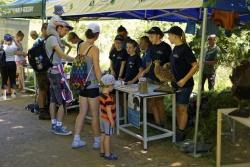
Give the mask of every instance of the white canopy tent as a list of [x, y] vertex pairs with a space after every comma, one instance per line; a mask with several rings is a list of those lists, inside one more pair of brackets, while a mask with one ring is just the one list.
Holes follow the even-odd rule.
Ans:
[[[204, 50], [206, 35], [206, 27], [209, 10], [203, 6], [210, 5], [203, 2], [208, 2], [211, 0], [81, 0], [77, 1], [59, 0], [48, 0], [46, 6], [46, 12], [48, 17], [53, 15], [53, 10], [54, 5], [60, 4], [64, 6], [66, 13], [62, 16], [67, 19], [85, 17], [89, 17], [100, 18], [105, 17], [118, 18], [133, 19], [154, 20], [158, 20], [176, 22], [186, 22], [190, 20], [197, 21], [202, 21], [202, 32], [201, 47], [199, 63], [200, 70], [199, 71], [199, 80], [197, 101], [196, 120], [195, 124], [194, 145], [194, 156], [196, 156], [197, 137], [198, 131], [199, 119], [199, 115], [201, 99], [201, 85], [204, 62]], [[221, 9], [244, 11], [240, 17], [245, 19], [247, 14], [247, 19], [246, 20], [250, 21], [249, 13], [245, 14], [245, 6], [242, 7], [242, 2], [245, 0], [239, 0], [232, 6], [232, 2], [228, 0], [229, 1], [216, 1], [215, 6], [217, 2], [218, 2]]]

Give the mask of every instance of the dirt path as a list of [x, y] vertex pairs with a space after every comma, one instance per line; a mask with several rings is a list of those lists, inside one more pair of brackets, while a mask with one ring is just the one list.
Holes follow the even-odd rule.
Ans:
[[[113, 167], [117, 166], [126, 167], [159, 167], [177, 166], [186, 167], [209, 167], [213, 165], [206, 158], [199, 158], [195, 159], [182, 153], [168, 140], [163, 140], [149, 143], [149, 147], [148, 152], [143, 151], [141, 143], [136, 139], [122, 133], [120, 136], [113, 136], [113, 151], [119, 156], [119, 160], [115, 162], [106, 161], [99, 157], [99, 152], [91, 148], [92, 140], [90, 126], [87, 124], [82, 135], [87, 141], [87, 147], [78, 150], [74, 150], [70, 147], [72, 136], [64, 137], [54, 135], [47, 130], [50, 128], [50, 121], [40, 121], [37, 116], [24, 109], [25, 105], [33, 101], [33, 97], [19, 97], [15, 100], [3, 101], [0, 102], [0, 167], [46, 167], [48, 166], [59, 167]], [[65, 125], [71, 129], [73, 128], [76, 115], [75, 113], [71, 113], [65, 117]]]

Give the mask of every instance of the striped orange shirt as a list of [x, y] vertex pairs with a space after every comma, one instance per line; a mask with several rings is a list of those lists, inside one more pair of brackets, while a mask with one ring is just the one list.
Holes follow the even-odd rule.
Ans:
[[111, 111], [113, 119], [115, 119], [116, 115], [115, 104], [113, 98], [113, 97], [108, 94], [101, 94], [99, 97], [100, 107], [101, 111], [100, 115], [101, 113], [101, 119], [103, 119], [109, 121], [107, 110], [107, 106], [111, 106]]

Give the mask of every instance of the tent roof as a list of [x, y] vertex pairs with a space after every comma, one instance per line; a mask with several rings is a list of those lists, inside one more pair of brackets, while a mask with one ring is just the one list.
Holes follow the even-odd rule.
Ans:
[[5, 5], [1, 5], [0, 8], [0, 17], [7, 18], [40, 18], [45, 15], [45, 0], [17, 0], [13, 2]]
[[[66, 13], [62, 16], [67, 19], [78, 19], [81, 17], [108, 18], [138, 19], [151, 20], [155, 20], [177, 22], [186, 22], [190, 20], [199, 21], [202, 19], [202, 8], [207, 5], [211, 14], [211, 8], [215, 8], [227, 10], [233, 10], [242, 13], [241, 15], [242, 21], [250, 21], [250, 14], [246, 15], [245, 13], [249, 12], [245, 0], [239, 0], [236, 2], [233, 0], [218, 0], [213, 3], [209, 2], [212, 0], [163, 0], [125, 0], [82, 0], [76, 1], [60, 0], [60, 4], [64, 6]], [[46, 8], [47, 16], [53, 16], [53, 6], [59, 3], [58, 1], [52, 0], [47, 2]]]

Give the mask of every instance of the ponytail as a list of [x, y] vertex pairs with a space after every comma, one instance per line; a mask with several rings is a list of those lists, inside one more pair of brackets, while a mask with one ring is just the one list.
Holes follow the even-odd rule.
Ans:
[[186, 37], [184, 31], [182, 33], [181, 39], [183, 43], [186, 43]]

